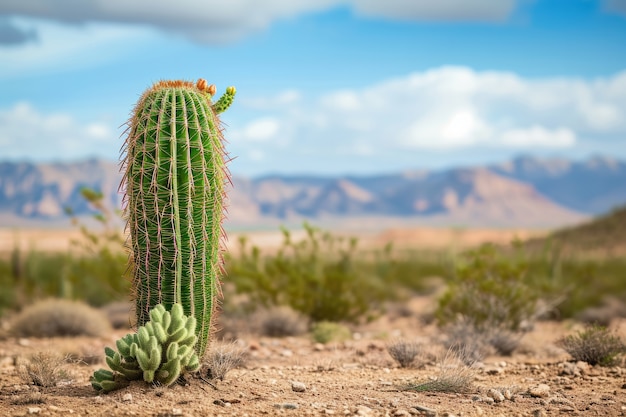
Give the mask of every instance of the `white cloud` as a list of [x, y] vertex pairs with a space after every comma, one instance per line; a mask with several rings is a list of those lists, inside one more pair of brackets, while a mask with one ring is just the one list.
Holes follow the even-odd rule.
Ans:
[[[151, 36], [151, 32], [142, 28], [122, 28], [112, 25], [96, 25], [68, 26], [42, 20], [24, 19], [15, 18], [10, 21], [15, 27], [27, 32], [37, 27], [37, 41], [25, 43], [18, 47], [6, 48], [0, 48], [0, 76], [11, 76], [46, 72], [65, 71], [84, 68], [110, 61], [111, 57], [122, 55], [135, 45], [139, 45]], [[128, 39], [133, 39], [132, 44]]]
[[240, 140], [252, 142], [264, 142], [273, 139], [275, 139], [280, 130], [280, 124], [278, 120], [274, 118], [260, 118], [250, 122], [241, 129], [231, 131], [230, 136], [233, 140]]
[[296, 154], [306, 149], [320, 152], [362, 155], [369, 153], [382, 156], [394, 152], [409, 152], [421, 150], [442, 151], [485, 148], [505, 150], [562, 149], [573, 148], [583, 142], [592, 143], [600, 150], [603, 143], [618, 143], [626, 138], [626, 71], [610, 77], [591, 80], [568, 78], [527, 79], [508, 72], [479, 72], [463, 67], [442, 67], [389, 80], [361, 89], [328, 92], [315, 99], [303, 97], [297, 102], [279, 107], [265, 108], [265, 115], [271, 123], [255, 120], [244, 128], [245, 135], [235, 136], [231, 142], [236, 145], [240, 137], [252, 142], [254, 134], [263, 138], [264, 145], [290, 149]]
[[67, 159], [83, 157], [89, 154], [102, 155], [102, 149], [119, 147], [118, 133], [107, 125], [97, 122], [83, 125], [66, 113], [43, 114], [27, 102], [21, 102], [8, 109], [0, 109], [0, 154], [4, 158], [32, 158], [49, 160], [54, 159]]
[[368, 16], [381, 17], [404, 20], [463, 21], [471, 20], [484, 21], [503, 21], [512, 13], [516, 5], [516, 0], [435, 0], [414, 0], [410, 1], [404, 0], [388, 0], [384, 1], [376, 0], [353, 0], [351, 3], [357, 12]]
[[50, 7], [50, 0], [3, 0], [0, 4], [0, 15], [42, 18], [70, 24], [98, 22], [149, 25], [162, 29], [181, 33], [200, 42], [219, 43], [235, 40], [268, 27], [276, 20], [290, 18], [303, 14], [322, 11], [337, 7], [348, 6], [357, 14], [375, 18], [397, 19], [415, 21], [505, 21], [511, 14], [520, 0], [388, 0], [384, 2], [377, 0], [266, 0], [261, 2], [254, 0], [232, 0], [228, 1], [208, 0], [179, 0], [174, 2], [167, 0], [83, 0], [79, 2], [72, 0], [55, 0], [54, 7]]

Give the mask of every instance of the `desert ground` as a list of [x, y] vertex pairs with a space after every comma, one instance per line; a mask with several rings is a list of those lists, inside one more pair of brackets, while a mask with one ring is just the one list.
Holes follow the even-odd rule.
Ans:
[[[51, 416], [319, 416], [328, 415], [353, 416], [626, 416], [626, 365], [603, 367], [572, 361], [568, 354], [554, 343], [561, 337], [582, 329], [582, 325], [573, 321], [540, 321], [525, 334], [518, 349], [509, 357], [491, 355], [467, 368], [460, 366], [442, 346], [440, 330], [426, 318], [433, 309], [436, 295], [417, 297], [370, 323], [350, 327], [352, 336], [341, 342], [318, 343], [307, 333], [293, 337], [275, 338], [263, 336], [254, 327], [254, 316], [247, 324], [239, 327], [223, 322], [225, 339], [214, 338], [212, 349], [225, 344], [243, 355], [242, 364], [228, 372], [223, 380], [209, 379], [205, 368], [198, 374], [188, 375], [172, 387], [161, 387], [134, 381], [128, 387], [106, 394], [99, 394], [90, 385], [89, 378], [96, 369], [103, 367], [103, 350], [130, 330], [118, 329], [103, 337], [49, 338], [20, 338], [5, 334], [0, 340], [0, 416], [46, 415]], [[412, 232], [392, 231], [363, 238], [364, 244], [392, 241], [408, 245], [426, 241], [437, 247], [473, 245], [485, 241], [507, 242], [521, 231], [451, 230], [445, 232], [423, 229]], [[41, 352], [68, 358], [62, 366], [65, 377], [53, 387], [41, 387], [28, 382], [21, 371], [24, 361]], [[443, 371], [466, 379], [469, 383], [455, 392], [412, 391], [406, 388], [412, 383], [436, 380]], [[402, 368], [389, 356], [388, 347], [399, 340], [417, 342], [422, 348], [415, 366]], [[68, 247], [69, 238], [62, 239], [52, 231], [32, 231], [21, 235], [20, 244], [55, 249]], [[281, 241], [278, 234], [260, 233], [250, 238], [256, 243], [270, 246]], [[619, 335], [626, 338], [626, 318], [615, 318], [609, 327]], [[2, 231], [0, 252], [14, 247], [13, 231]], [[229, 240], [236, 243], [236, 235]]]

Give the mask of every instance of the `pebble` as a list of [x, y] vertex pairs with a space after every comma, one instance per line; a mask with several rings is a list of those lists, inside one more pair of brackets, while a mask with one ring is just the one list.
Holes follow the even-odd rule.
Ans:
[[304, 383], [296, 381], [292, 381], [291, 384], [292, 391], [297, 392], [305, 392], [306, 390], [306, 386]]
[[122, 398], [122, 401], [126, 402], [130, 402], [134, 399], [133, 398], [132, 394], [128, 393], [126, 394], [124, 394]]
[[393, 413], [392, 415], [395, 417], [408, 417], [411, 415], [408, 410], [402, 409], [396, 409]]
[[550, 387], [546, 384], [540, 384], [533, 387], [529, 388], [528, 392], [532, 397], [541, 398], [546, 398], [549, 396], [550, 392]]
[[487, 396], [493, 399], [496, 403], [503, 402], [505, 399], [504, 395], [499, 391], [495, 389], [491, 389], [487, 392]]
[[41, 413], [42, 409], [39, 407], [29, 407], [27, 411], [29, 415], [30, 414], [37, 414]]
[[363, 416], [367, 416], [371, 415], [373, 411], [372, 409], [368, 407], [363, 405], [359, 405], [357, 408], [356, 415]]
[[484, 370], [484, 372], [488, 375], [497, 375], [502, 374], [504, 373], [504, 369], [500, 367], [486, 367]]
[[281, 404], [277, 404], [276, 403], [275, 408], [282, 409], [287, 409], [294, 410], [299, 408], [298, 404], [292, 403], [285, 403]]

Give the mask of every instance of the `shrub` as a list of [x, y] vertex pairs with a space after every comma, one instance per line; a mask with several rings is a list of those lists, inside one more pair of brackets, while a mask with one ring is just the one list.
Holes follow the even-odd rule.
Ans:
[[241, 255], [238, 259], [230, 258], [226, 263], [229, 267], [229, 280], [235, 284], [237, 292], [248, 296], [250, 305], [267, 307], [285, 305], [305, 315], [313, 321], [358, 321], [364, 318], [370, 319], [380, 312], [385, 301], [392, 297], [392, 290], [377, 274], [374, 268], [357, 255], [357, 240], [334, 236], [305, 223], [306, 238], [298, 242], [293, 241], [289, 230], [283, 229], [284, 238], [283, 243], [276, 254], [264, 256], [257, 246], [249, 248], [245, 238], [240, 239]]
[[443, 325], [455, 322], [460, 318], [480, 331], [496, 328], [518, 331], [523, 322], [532, 320], [535, 316], [539, 292], [525, 282], [527, 267], [526, 261], [514, 256], [505, 257], [498, 253], [494, 245], [486, 244], [475, 250], [468, 251], [456, 268], [454, 276], [447, 291], [440, 300], [436, 315], [439, 323]]
[[312, 328], [312, 336], [315, 341], [319, 343], [339, 342], [351, 339], [352, 337], [351, 331], [345, 326], [341, 324], [332, 322], [323, 321], [315, 324]]
[[33, 355], [24, 363], [18, 365], [18, 374], [23, 381], [28, 384], [32, 383], [37, 386], [46, 387], [55, 387], [59, 382], [69, 380], [69, 376], [63, 368], [65, 364], [64, 358], [54, 353], [40, 352]]
[[478, 329], [471, 323], [467, 323], [461, 320], [447, 326], [444, 329], [446, 336], [444, 343], [448, 350], [455, 354], [457, 358], [470, 367], [477, 362], [483, 361], [485, 357], [492, 353], [493, 350], [485, 331]]
[[203, 372], [208, 378], [215, 379], [224, 380], [225, 376], [233, 369], [243, 366], [245, 364], [247, 357], [247, 350], [235, 343], [231, 343], [229, 344], [222, 344], [211, 348], [203, 361]]
[[387, 351], [392, 358], [403, 368], [407, 368], [414, 364], [418, 355], [421, 353], [422, 349], [421, 345], [415, 342], [404, 340], [398, 340], [387, 345]]
[[439, 364], [439, 370], [437, 375], [431, 380], [411, 383], [399, 388], [406, 391], [431, 392], [462, 393], [468, 393], [475, 389], [473, 383], [475, 377], [475, 373], [474, 369], [464, 365], [453, 351], [448, 351]]
[[10, 332], [16, 336], [29, 337], [82, 336], [101, 336], [110, 331], [110, 326], [106, 317], [99, 311], [81, 302], [55, 299], [51, 299], [38, 302], [26, 308], [11, 321]]
[[294, 336], [302, 334], [306, 332], [308, 326], [306, 318], [289, 307], [284, 306], [275, 307], [259, 312], [259, 317], [261, 333], [266, 336], [273, 337], [277, 337]]
[[599, 326], [591, 326], [576, 334], [567, 336], [558, 340], [557, 345], [562, 348], [571, 355], [574, 360], [587, 362], [591, 365], [595, 365], [610, 366], [616, 363], [618, 358], [621, 354], [626, 353], [626, 346], [622, 340], [617, 336], [611, 333], [607, 328]]

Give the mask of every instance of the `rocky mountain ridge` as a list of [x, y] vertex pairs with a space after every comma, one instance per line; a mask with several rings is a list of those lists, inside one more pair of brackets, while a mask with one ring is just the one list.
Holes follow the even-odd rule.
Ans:
[[[415, 224], [470, 226], [524, 227], [549, 227], [575, 223], [589, 216], [600, 214], [626, 202], [626, 162], [598, 157], [577, 162], [559, 159], [542, 159], [525, 156], [491, 166], [464, 167], [435, 171], [420, 170], [386, 175], [332, 177], [274, 175], [255, 178], [235, 177], [229, 195], [228, 225], [236, 227], [258, 227], [281, 224], [297, 224], [305, 218], [315, 223], [340, 224], [344, 221], [380, 222], [384, 219]], [[69, 207], [78, 215], [89, 214], [90, 207], [80, 194], [80, 188], [87, 187], [101, 191], [112, 208], [121, 206], [121, 194], [118, 189], [121, 176], [118, 163], [92, 159], [87, 161], [57, 163], [0, 162], [0, 226], [68, 223], [64, 208]]]

